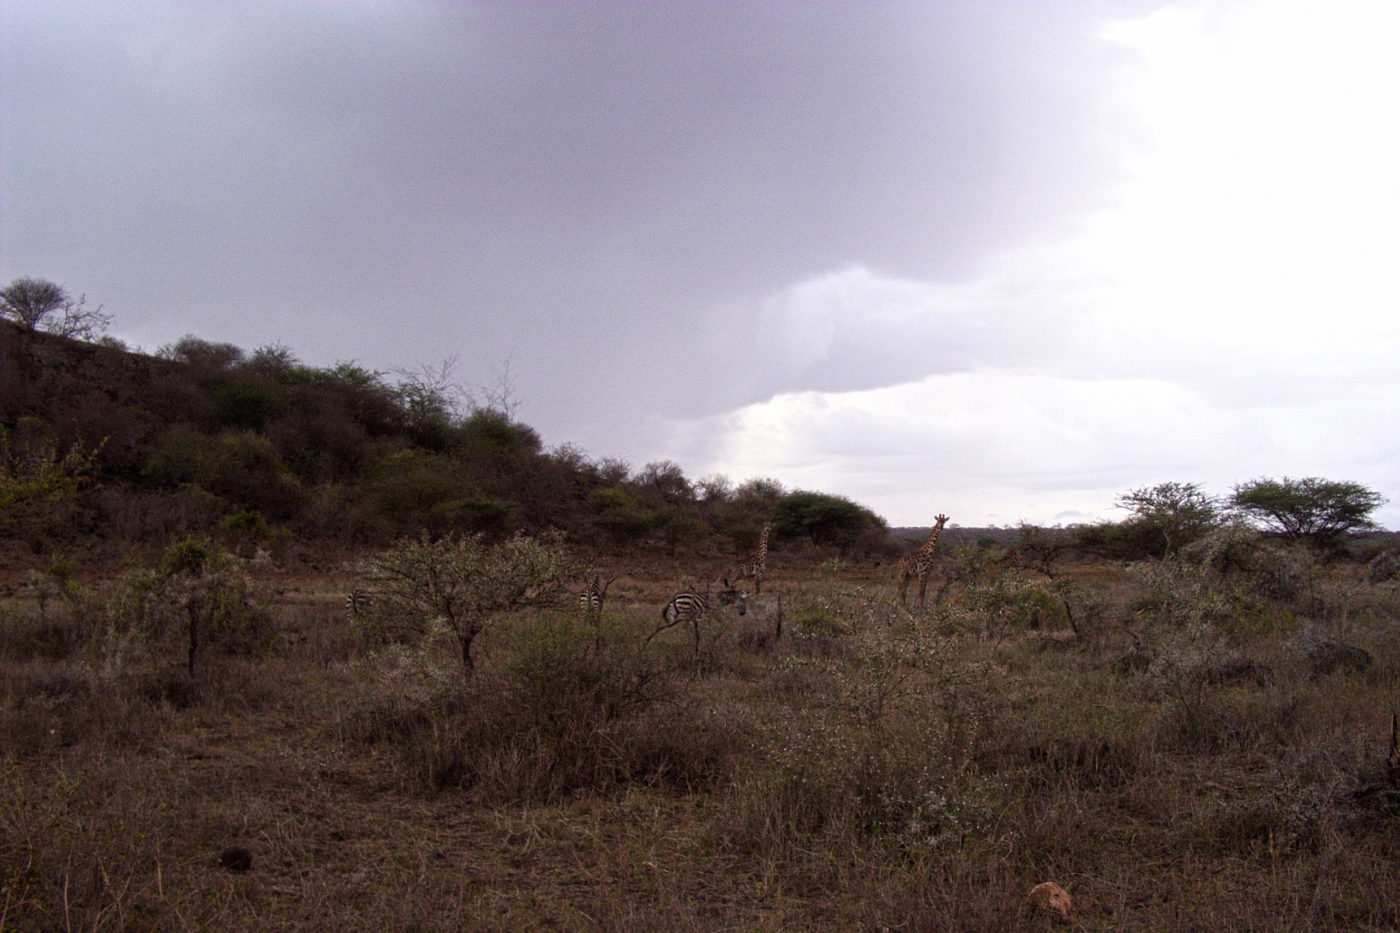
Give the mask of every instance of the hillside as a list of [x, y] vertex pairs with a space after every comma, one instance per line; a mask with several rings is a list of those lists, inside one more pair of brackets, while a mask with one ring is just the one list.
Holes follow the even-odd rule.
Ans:
[[693, 481], [664, 459], [636, 468], [618, 459], [591, 460], [569, 444], [547, 451], [536, 431], [493, 408], [470, 406], [441, 383], [415, 376], [388, 377], [349, 362], [323, 369], [303, 365], [282, 345], [244, 350], [188, 337], [151, 355], [34, 332], [0, 321], [0, 421], [10, 465], [91, 455], [80, 489], [62, 502], [8, 516], [3, 537], [37, 554], [80, 549], [91, 555], [162, 546], [185, 535], [217, 535], [236, 548], [287, 546], [345, 549], [378, 546], [404, 534], [560, 529], [577, 545], [595, 551], [641, 551], [720, 557], [752, 548], [765, 521], [774, 521], [774, 546], [879, 557], [899, 547], [877, 515], [841, 497], [785, 489], [777, 479], [759, 479], [736, 486], [722, 480]]

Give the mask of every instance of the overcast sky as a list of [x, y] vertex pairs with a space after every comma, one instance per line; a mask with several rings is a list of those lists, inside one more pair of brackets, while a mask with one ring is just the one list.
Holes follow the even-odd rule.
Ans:
[[280, 341], [313, 366], [351, 360], [385, 373], [456, 361], [455, 377], [473, 388], [509, 386], [519, 416], [553, 446], [571, 442], [593, 458], [678, 462], [690, 476], [762, 477], [855, 499], [897, 525], [927, 525], [942, 511], [957, 524], [1069, 523], [1113, 516], [1118, 494], [1165, 481], [1196, 482], [1215, 495], [1257, 476], [1316, 476], [1364, 483], [1393, 500], [1376, 517], [1400, 529], [1400, 54], [1400, 5], [1388, 0], [953, 2], [76, 3], [5, 0], [0, 6], [0, 282], [27, 275], [53, 280], [113, 315], [112, 334], [149, 351], [189, 334], [250, 349]]

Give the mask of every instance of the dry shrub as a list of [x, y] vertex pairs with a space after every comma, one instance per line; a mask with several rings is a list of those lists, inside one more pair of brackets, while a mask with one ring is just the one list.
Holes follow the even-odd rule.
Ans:
[[[277, 633], [261, 592], [246, 572], [245, 562], [206, 541], [187, 539], [170, 547], [156, 568], [134, 572], [102, 590], [88, 607], [90, 636], [85, 661], [108, 677], [114, 678], [183, 663], [192, 678], [196, 675], [196, 661], [206, 661], [210, 654], [253, 656], [263, 654], [277, 642]], [[201, 664], [200, 678], [210, 675], [206, 664]]]
[[1379, 585], [1393, 580], [1400, 572], [1400, 555], [1390, 549], [1378, 554], [1368, 562], [1366, 572], [1366, 579], [1369, 583]]
[[76, 567], [67, 561], [59, 559], [44, 573], [32, 570], [25, 575], [20, 590], [24, 600], [8, 609], [0, 609], [0, 660], [23, 661], [33, 659], [56, 661], [66, 658], [78, 651], [88, 642], [101, 619], [103, 608], [101, 597], [89, 588], [76, 582], [73, 577]]
[[43, 614], [14, 610], [0, 609], [0, 661], [22, 661], [34, 659], [59, 660], [67, 657], [82, 646], [89, 636], [87, 627], [82, 620], [67, 612], [48, 612]]
[[243, 717], [277, 701], [279, 684], [259, 672], [234, 665], [203, 671], [193, 678], [184, 667], [172, 666], [131, 670], [112, 675], [85, 664], [64, 664], [5, 665], [0, 680], [0, 753], [18, 758], [41, 757], [65, 748], [110, 747], [121, 750], [141, 748], [175, 726], [180, 712], [194, 707]]
[[410, 774], [428, 788], [462, 787], [493, 801], [548, 801], [587, 791], [606, 791], [635, 784], [693, 790], [711, 786], [728, 773], [728, 762], [746, 746], [741, 726], [732, 719], [676, 702], [677, 670], [667, 662], [664, 651], [651, 650], [634, 626], [609, 624], [598, 630], [572, 615], [548, 613], [531, 617], [512, 632], [500, 670], [481, 675], [465, 688], [438, 689], [419, 699], [357, 713], [341, 724], [343, 735], [365, 741], [388, 741], [398, 746]]
[[856, 640], [846, 657], [825, 659], [792, 654], [775, 668], [772, 700], [793, 705], [775, 714], [777, 723], [769, 740], [766, 765], [743, 776], [732, 793], [718, 832], [725, 846], [769, 858], [785, 858], [814, 847], [889, 845], [925, 854], [963, 839], [977, 828], [985, 813], [984, 784], [971, 768], [993, 726], [994, 704], [985, 669], [952, 661], [944, 645], [915, 633], [898, 638]]
[[40, 771], [8, 762], [0, 766], [0, 914], [7, 930], [223, 928], [238, 926], [227, 916], [237, 902], [209, 876], [215, 871], [214, 850], [191, 849], [185, 839], [172, 840], [170, 829], [174, 824], [190, 831], [191, 815], [183, 798], [189, 791], [181, 760], [172, 757], [111, 759], [111, 748], [99, 744], [74, 750], [59, 765], [45, 764]]

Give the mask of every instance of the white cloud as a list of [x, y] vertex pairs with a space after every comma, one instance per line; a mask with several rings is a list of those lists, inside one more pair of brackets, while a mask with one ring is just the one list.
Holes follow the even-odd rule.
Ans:
[[1109, 516], [1115, 496], [1132, 488], [1170, 480], [1201, 482], [1213, 493], [1225, 494], [1233, 484], [1261, 475], [1325, 475], [1359, 481], [1380, 489], [1393, 488], [1400, 477], [1400, 443], [1380, 429], [1393, 410], [1393, 397], [1378, 391], [1312, 407], [1224, 407], [1189, 389], [1156, 380], [1083, 380], [1054, 376], [987, 371], [940, 376], [899, 386], [851, 393], [792, 393], [718, 417], [673, 423], [671, 447], [695, 476], [719, 471], [735, 478], [775, 475], [790, 486], [840, 493], [864, 503], [897, 524], [922, 524], [939, 511], [947, 511], [961, 524], [1076, 521]]
[[[940, 509], [969, 524], [1109, 515], [1116, 494], [1165, 480], [1201, 481], [1215, 493], [1260, 475], [1321, 475], [1359, 481], [1386, 492], [1400, 489], [1400, 443], [1389, 438], [1400, 388], [1400, 298], [1392, 263], [1400, 251], [1400, 113], [1392, 106], [1400, 62], [1385, 46], [1400, 22], [1400, 6], [1352, 3], [1338, 7], [1272, 2], [1228, 7], [1176, 5], [1104, 33], [1139, 56], [1129, 93], [1144, 135], [1131, 149], [1117, 204], [1087, 217], [1076, 236], [1003, 254], [977, 282], [955, 285], [879, 277], [864, 268], [812, 278], [773, 297], [763, 306], [764, 340], [789, 351], [783, 389], [801, 389], [722, 417], [677, 425], [677, 434], [705, 471], [780, 476], [795, 484], [846, 492], [900, 523], [925, 523]], [[1399, 502], [1379, 514], [1392, 526], [1400, 514]]]

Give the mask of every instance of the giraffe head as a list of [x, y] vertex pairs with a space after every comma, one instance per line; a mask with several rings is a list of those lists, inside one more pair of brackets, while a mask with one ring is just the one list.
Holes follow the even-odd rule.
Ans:
[[936, 516], [935, 530], [941, 530], [949, 519], [949, 516], [942, 514]]

